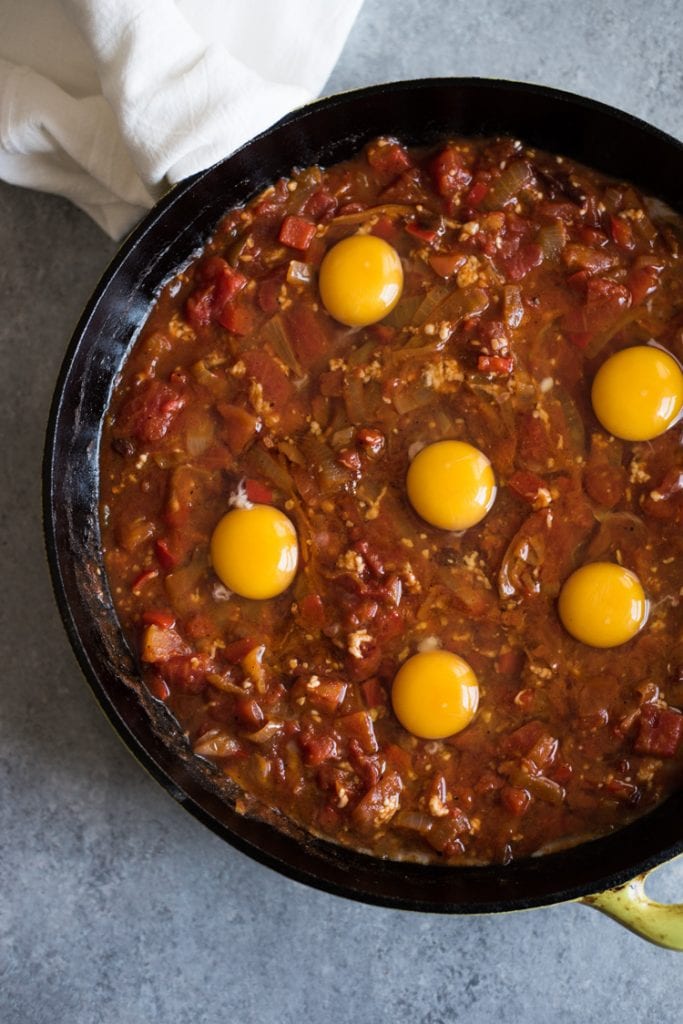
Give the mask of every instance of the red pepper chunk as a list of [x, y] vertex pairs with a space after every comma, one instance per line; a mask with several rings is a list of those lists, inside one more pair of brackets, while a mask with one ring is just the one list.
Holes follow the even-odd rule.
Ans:
[[141, 614], [142, 622], [146, 625], [154, 625], [162, 629], [168, 629], [175, 625], [175, 615], [169, 611], [154, 609], [147, 609]]
[[412, 221], [407, 223], [405, 229], [407, 233], [429, 245], [433, 244], [439, 238], [439, 233], [438, 229], [425, 227]]
[[520, 817], [526, 812], [530, 804], [530, 794], [524, 789], [508, 786], [504, 786], [501, 790], [501, 801], [506, 810], [515, 816]]
[[158, 561], [161, 567], [164, 571], [169, 572], [178, 565], [178, 560], [172, 551], [167, 540], [163, 538], [158, 538], [155, 542], [155, 553]]
[[294, 215], [288, 215], [283, 220], [278, 237], [278, 240], [284, 245], [302, 251], [306, 251], [311, 243], [316, 233], [316, 225], [312, 222], [304, 218]]
[[635, 751], [640, 754], [662, 757], [672, 757], [676, 755], [680, 743], [683, 738], [683, 715], [677, 711], [649, 704], [645, 704], [641, 710], [639, 732], [635, 742]]

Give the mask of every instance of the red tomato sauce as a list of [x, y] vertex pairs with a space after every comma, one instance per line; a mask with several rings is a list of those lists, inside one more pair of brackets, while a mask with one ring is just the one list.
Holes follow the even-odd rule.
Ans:
[[[591, 409], [590, 382], [608, 354], [652, 341], [683, 361], [682, 220], [623, 183], [509, 139], [455, 140], [425, 152], [379, 139], [348, 163], [298, 171], [224, 218], [203, 254], [164, 288], [125, 366], [107, 416], [101, 455], [101, 517], [105, 562], [117, 611], [151, 693], [173, 710], [197, 756], [213, 762], [225, 777], [226, 795], [245, 814], [277, 813], [314, 834], [378, 856], [458, 864], [500, 862], [580, 842], [615, 829], [659, 803], [683, 779], [683, 639], [681, 629], [683, 462], [681, 423], [649, 442], [625, 442], [606, 433]], [[236, 495], [283, 510], [296, 527], [301, 558], [294, 584], [278, 597], [257, 602], [229, 593], [211, 568], [211, 534]], [[413, 453], [428, 442], [466, 440], [489, 456], [499, 486], [495, 503], [481, 523], [458, 535], [420, 520], [405, 496], [405, 477]], [[470, 726], [446, 740], [420, 740], [401, 727], [390, 706], [393, 677], [407, 657], [434, 645], [464, 657], [480, 680], [480, 707]], [[405, 276], [402, 298], [384, 321], [359, 330], [345, 327], [328, 316], [317, 293], [318, 267], [332, 244], [357, 232], [377, 234], [398, 251]], [[574, 568], [596, 560], [619, 562], [637, 574], [651, 603], [649, 621], [632, 641], [608, 650], [586, 646], [567, 634], [557, 615], [557, 593]]]

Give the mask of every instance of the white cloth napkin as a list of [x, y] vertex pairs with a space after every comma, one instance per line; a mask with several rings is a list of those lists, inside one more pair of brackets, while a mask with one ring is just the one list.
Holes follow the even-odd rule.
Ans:
[[123, 235], [171, 184], [216, 162], [289, 111], [318, 96], [339, 55], [363, 0], [60, 0], [0, 0], [0, 179], [65, 196], [85, 211], [114, 239]]

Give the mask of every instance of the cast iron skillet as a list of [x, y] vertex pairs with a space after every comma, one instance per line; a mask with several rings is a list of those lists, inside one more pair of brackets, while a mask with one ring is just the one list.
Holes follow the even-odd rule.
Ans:
[[[233, 846], [290, 877], [339, 895], [389, 907], [446, 913], [475, 913], [517, 910], [585, 897], [613, 915], [624, 916], [616, 903], [641, 894], [634, 877], [683, 852], [683, 791], [674, 795], [645, 818], [612, 835], [566, 851], [501, 866], [450, 868], [382, 861], [241, 816], [218, 794], [209, 770], [190, 756], [166, 710], [140, 686], [132, 656], [123, 639], [103, 572], [98, 521], [98, 458], [102, 422], [114, 381], [161, 285], [205, 242], [222, 214], [295, 166], [332, 163], [349, 157], [371, 137], [394, 133], [410, 144], [428, 143], [448, 134], [511, 134], [539, 147], [569, 156], [634, 183], [683, 212], [683, 145], [637, 119], [596, 102], [542, 87], [493, 80], [437, 79], [382, 85], [319, 101], [289, 116], [220, 163], [173, 188], [146, 217], [128, 239], [99, 284], [75, 332], [59, 376], [49, 420], [44, 463], [44, 513], [47, 549], [58, 605], [77, 658], [103, 709], [132, 752], [181, 804]], [[663, 942], [661, 916], [681, 913], [681, 908], [659, 908], [657, 923], [626, 923]], [[683, 922], [678, 917], [679, 943], [683, 950]], [[622, 886], [617, 896], [595, 895]]]

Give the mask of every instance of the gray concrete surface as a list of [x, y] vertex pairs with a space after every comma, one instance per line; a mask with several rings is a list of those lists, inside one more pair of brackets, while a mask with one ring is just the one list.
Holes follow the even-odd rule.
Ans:
[[[647, 945], [589, 909], [570, 906], [511, 916], [471, 919], [435, 918], [367, 907], [305, 889], [235, 853], [182, 810], [142, 771], [105, 722], [78, 670], [55, 610], [43, 555], [40, 518], [40, 462], [43, 433], [51, 391], [68, 337], [114, 247], [83, 214], [58, 199], [0, 185], [0, 339], [2, 346], [0, 553], [2, 564], [0, 724], [0, 1023], [8, 1024], [129, 1024], [165, 1022], [272, 1024], [365, 1022], [547, 1024], [608, 1022], [673, 1024], [681, 1020], [683, 957]], [[602, 98], [683, 137], [681, 73], [682, 15], [679, 0], [611, 2], [449, 3], [444, 0], [367, 0], [327, 91], [403, 77], [470, 73], [538, 81]], [[652, 887], [661, 899], [683, 899], [683, 863], [663, 867]]]

